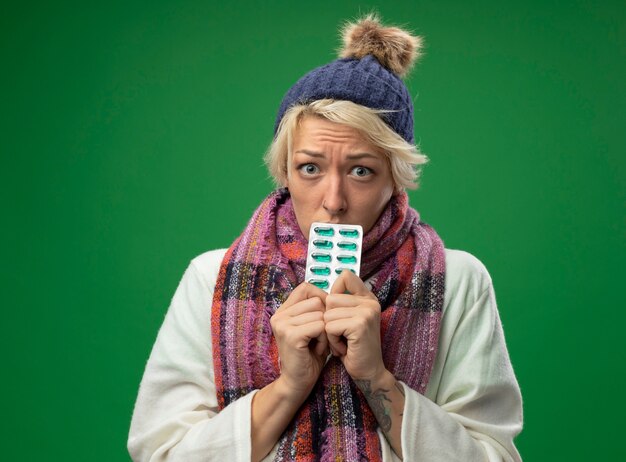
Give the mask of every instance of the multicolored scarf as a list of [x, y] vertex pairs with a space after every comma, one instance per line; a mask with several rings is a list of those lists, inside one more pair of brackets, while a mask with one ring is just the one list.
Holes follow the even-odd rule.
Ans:
[[[211, 321], [216, 388], [220, 409], [255, 389], [260, 389], [275, 380], [280, 374], [277, 347], [270, 324], [270, 318], [294, 288], [304, 280], [307, 248], [307, 241], [298, 227], [288, 190], [282, 189], [271, 193], [254, 213], [246, 229], [228, 250], [222, 262], [214, 292]], [[408, 206], [408, 196], [403, 193], [393, 197], [372, 229], [364, 236], [361, 274], [362, 280], [369, 280], [382, 308], [381, 335], [385, 367], [398, 379], [420, 393], [425, 392], [436, 354], [444, 296], [445, 262], [443, 242], [432, 228], [419, 220], [419, 214]], [[363, 395], [353, 382], [338, 358], [333, 357], [327, 362], [315, 387], [279, 440], [276, 461], [344, 461], [381, 460], [381, 450], [376, 420]]]

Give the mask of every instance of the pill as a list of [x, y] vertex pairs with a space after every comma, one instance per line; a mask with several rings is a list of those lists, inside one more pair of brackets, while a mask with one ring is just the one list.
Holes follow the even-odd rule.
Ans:
[[340, 229], [339, 232], [339, 234], [345, 237], [353, 238], [357, 238], [359, 235], [358, 231], [354, 229]]
[[314, 229], [315, 233], [319, 234], [321, 236], [329, 237], [334, 235], [334, 231], [333, 228], [329, 227], [315, 227]]
[[314, 246], [320, 249], [331, 249], [333, 246], [332, 242], [328, 240], [314, 240], [313, 242]]
[[356, 251], [357, 249], [357, 244], [353, 242], [343, 241], [337, 244], [338, 247], [344, 250]]
[[310, 268], [310, 271], [314, 274], [320, 276], [326, 276], [330, 275], [330, 268], [326, 266], [314, 266]]
[[330, 289], [343, 270], [348, 269], [358, 277], [360, 270], [363, 230], [359, 224], [315, 222], [309, 226], [309, 240], [307, 248], [307, 254], [304, 280], [326, 292], [330, 292]]
[[356, 256], [350, 255], [337, 255], [337, 260], [342, 263], [352, 264], [356, 264], [357, 260]]
[[329, 284], [327, 280], [323, 279], [310, 279], [308, 282], [322, 289], [327, 289]]
[[330, 263], [331, 261], [331, 256], [330, 254], [322, 253], [316, 252], [318, 253], [312, 253], [311, 256], [315, 261], [319, 262]]

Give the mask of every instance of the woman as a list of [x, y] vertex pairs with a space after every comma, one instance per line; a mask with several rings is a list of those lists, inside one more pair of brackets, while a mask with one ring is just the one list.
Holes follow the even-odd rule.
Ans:
[[[148, 363], [133, 416], [128, 447], [134, 460], [345, 460], [411, 460], [436, 461], [521, 460], [512, 441], [522, 426], [521, 398], [506, 350], [489, 273], [477, 259], [464, 252], [445, 249], [438, 235], [409, 206], [405, 188], [415, 186], [419, 165], [426, 162], [413, 143], [413, 106], [402, 79], [419, 53], [420, 40], [404, 31], [381, 26], [375, 16], [369, 16], [345, 28], [343, 57], [306, 74], [287, 92], [277, 115], [274, 140], [265, 159], [280, 188], [264, 199], [240, 237], [226, 250], [208, 252], [193, 260], [179, 286]], [[328, 293], [304, 281], [307, 240], [311, 222], [360, 224], [364, 230], [361, 278], [345, 270]]]

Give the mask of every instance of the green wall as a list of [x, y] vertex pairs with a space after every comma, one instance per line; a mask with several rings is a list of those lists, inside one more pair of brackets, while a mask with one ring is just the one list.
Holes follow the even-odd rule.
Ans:
[[517, 442], [525, 461], [617, 460], [626, 455], [622, 441], [626, 305], [624, 289], [626, 171], [624, 130], [626, 63], [626, 5], [622, 2], [385, 1], [379, 4], [346, 1], [234, 3], [215, 7], [216, 1], [144, 1], [12, 3], [0, 14], [2, 194], [2, 344], [5, 372], [2, 387], [3, 460], [127, 461], [125, 442], [137, 388], [155, 336], [179, 280], [190, 259], [204, 251], [229, 245], [271, 186], [262, 164], [262, 153], [271, 139], [274, 115], [284, 91], [304, 72], [333, 59], [338, 24], [375, 6], [387, 21], [407, 25], [426, 37], [426, 56], [407, 82], [416, 102], [416, 135], [431, 161], [424, 173], [422, 189], [411, 193], [411, 204], [438, 230], [447, 247], [464, 249], [478, 256], [492, 273], [511, 357], [525, 400], [526, 427]]

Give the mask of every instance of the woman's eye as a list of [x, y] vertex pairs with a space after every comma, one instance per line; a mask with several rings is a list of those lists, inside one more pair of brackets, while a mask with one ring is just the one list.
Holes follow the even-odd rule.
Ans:
[[356, 176], [359, 177], [364, 177], [372, 174], [373, 172], [369, 168], [361, 166], [359, 166], [353, 168], [351, 173]]
[[309, 163], [307, 164], [301, 165], [299, 168], [300, 171], [306, 175], [314, 175], [318, 173], [319, 173], [319, 168], [314, 164]]

